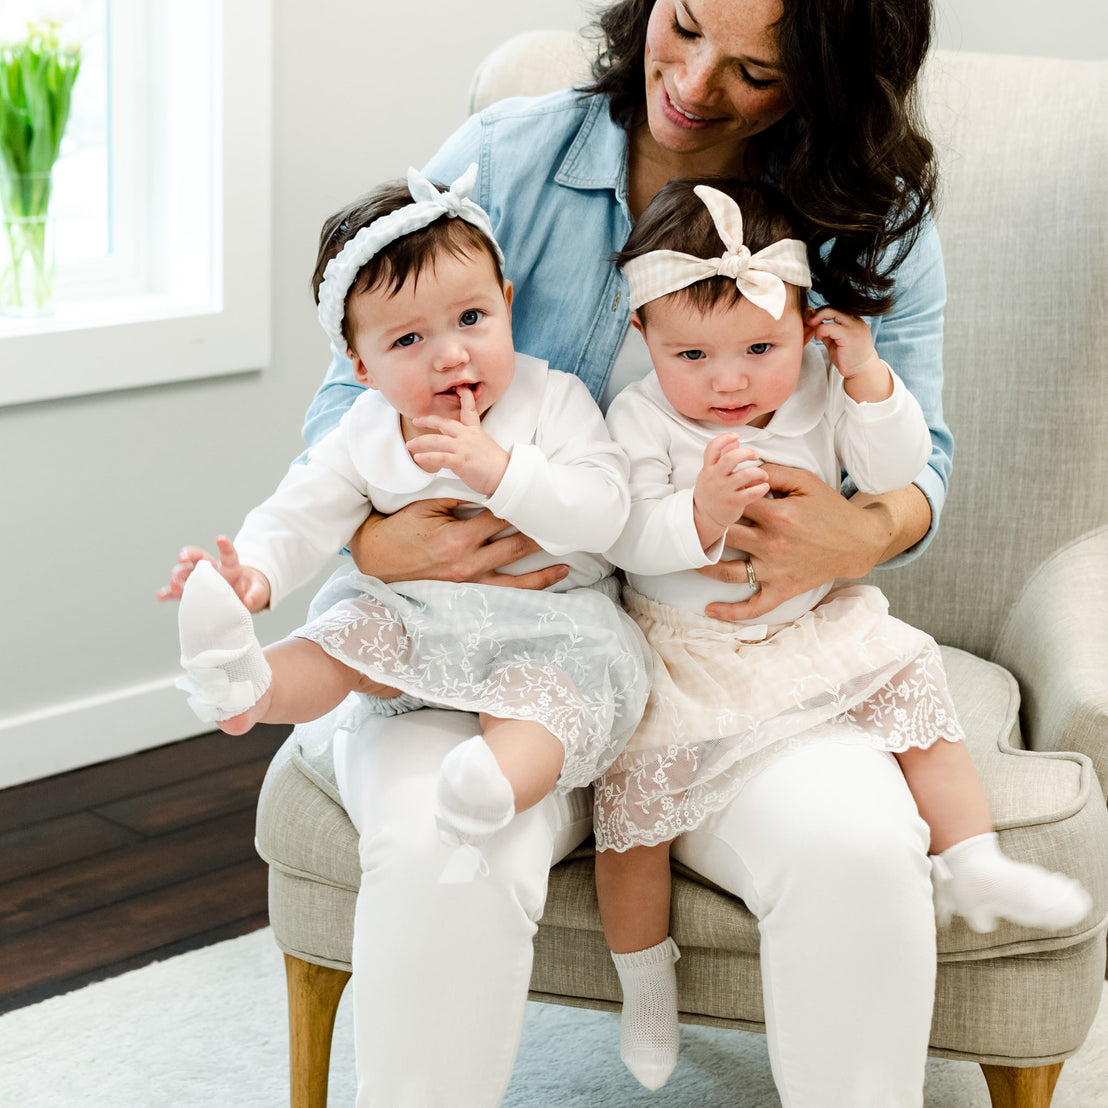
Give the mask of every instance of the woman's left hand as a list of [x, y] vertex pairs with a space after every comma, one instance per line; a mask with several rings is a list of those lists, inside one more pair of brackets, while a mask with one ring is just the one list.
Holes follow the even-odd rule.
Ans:
[[[706, 614], [713, 618], [729, 621], [757, 618], [791, 598], [839, 578], [860, 578], [881, 562], [921, 540], [930, 525], [930, 506], [916, 485], [881, 496], [859, 494], [850, 500], [806, 470], [764, 463], [775, 496], [760, 499], [746, 509], [743, 519], [727, 530], [727, 545], [747, 552], [761, 590], [745, 602], [708, 604]], [[701, 568], [699, 572], [724, 582], [747, 582], [747, 563], [735, 560]]]

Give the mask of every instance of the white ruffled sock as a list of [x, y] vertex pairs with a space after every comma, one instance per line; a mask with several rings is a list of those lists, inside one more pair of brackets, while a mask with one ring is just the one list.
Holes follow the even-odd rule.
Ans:
[[667, 937], [663, 942], [641, 951], [612, 955], [624, 994], [621, 1021], [621, 1060], [646, 1089], [656, 1090], [666, 1083], [676, 1064], [679, 1044], [679, 1031], [675, 967], [681, 953], [672, 938]]
[[1002, 854], [995, 831], [963, 840], [932, 859], [939, 922], [945, 924], [955, 912], [964, 917], [969, 927], [976, 932], [993, 931], [1001, 918], [1023, 926], [1054, 930], [1074, 926], [1091, 910], [1092, 902], [1088, 893], [1077, 881], [1039, 866], [1017, 861]]
[[218, 722], [234, 717], [254, 706], [271, 685], [272, 673], [254, 633], [251, 615], [233, 590], [211, 563], [202, 560], [195, 568], [184, 585], [179, 609], [180, 661], [188, 676], [177, 680], [177, 687], [189, 693], [189, 706], [203, 722]]
[[435, 815], [440, 837], [448, 844], [461, 848], [441, 878], [444, 883], [460, 883], [473, 879], [479, 869], [487, 869], [483, 857], [476, 848], [491, 835], [506, 826], [515, 815], [514, 794], [510, 783], [501, 770], [492, 751], [482, 735], [476, 735], [453, 748], [443, 760], [438, 780]]

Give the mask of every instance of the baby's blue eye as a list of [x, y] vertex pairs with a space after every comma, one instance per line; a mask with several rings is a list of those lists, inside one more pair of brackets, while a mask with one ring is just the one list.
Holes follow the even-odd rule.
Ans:
[[407, 333], [396, 340], [395, 346], [407, 347], [416, 342], [418, 337], [415, 333]]
[[772, 348], [772, 344], [768, 342], [759, 342], [751, 345], [748, 352], [755, 355], [759, 355], [767, 353]]
[[460, 323], [464, 326], [472, 326], [479, 322], [483, 317], [484, 313], [477, 309], [469, 309], [462, 313], [460, 317]]
[[682, 351], [679, 355], [679, 357], [689, 360], [699, 360], [705, 357], [704, 351], [697, 349]]

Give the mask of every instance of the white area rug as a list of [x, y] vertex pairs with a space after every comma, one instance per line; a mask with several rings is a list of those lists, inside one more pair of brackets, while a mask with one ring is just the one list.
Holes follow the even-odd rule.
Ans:
[[[164, 961], [0, 1017], [0, 1104], [29, 1108], [276, 1108], [287, 1104], [287, 1051], [283, 963], [268, 929]], [[654, 1095], [639, 1087], [618, 1061], [618, 1019], [612, 1014], [529, 1003], [521, 1052], [504, 1108], [731, 1108], [778, 1108], [762, 1035], [684, 1025], [679, 1066], [665, 1088]], [[1064, 1066], [1052, 1108], [1104, 1108], [1108, 1103], [1108, 1003], [1106, 999], [1083, 1049]], [[989, 1098], [978, 1066], [932, 1058], [927, 1065], [926, 1108], [989, 1108]], [[329, 1102], [332, 1108], [351, 1108], [354, 1096], [349, 989], [342, 1001], [336, 1027]]]

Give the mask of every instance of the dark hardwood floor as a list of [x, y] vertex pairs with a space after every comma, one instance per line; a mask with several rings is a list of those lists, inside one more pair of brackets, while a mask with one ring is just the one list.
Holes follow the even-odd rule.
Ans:
[[258, 791], [269, 761], [291, 728], [260, 725], [244, 737], [232, 738], [217, 732], [0, 791], [0, 1012], [8, 1011], [160, 959], [252, 931], [267, 924], [266, 867], [253, 850], [254, 818]]

